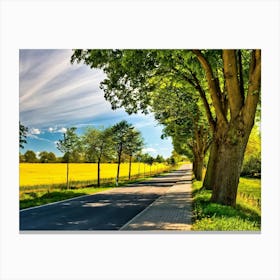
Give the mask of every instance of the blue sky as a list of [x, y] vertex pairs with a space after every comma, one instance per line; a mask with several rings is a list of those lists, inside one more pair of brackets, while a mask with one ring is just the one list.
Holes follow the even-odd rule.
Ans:
[[171, 139], [161, 139], [162, 128], [154, 119], [152, 114], [147, 115], [141, 114], [128, 115], [123, 109], [111, 110], [111, 104], [105, 100], [103, 92], [99, 87], [100, 82], [105, 78], [104, 73], [100, 70], [91, 69], [87, 66], [82, 64], [71, 64], [70, 59], [72, 52], [71, 50], [20, 50], [19, 55], [19, 116], [21, 123], [29, 128], [27, 143], [20, 151], [22, 153], [29, 149], [38, 153], [42, 151], [51, 151], [58, 155], [61, 155], [56, 146], [56, 141], [61, 138], [67, 127], [76, 126], [78, 134], [82, 134], [87, 127], [98, 127], [102, 126], [106, 127], [114, 124], [122, 120], [126, 120], [141, 132], [145, 142], [145, 148], [143, 152], [147, 152], [154, 156], [158, 154], [168, 157], [171, 155], [172, 148]]

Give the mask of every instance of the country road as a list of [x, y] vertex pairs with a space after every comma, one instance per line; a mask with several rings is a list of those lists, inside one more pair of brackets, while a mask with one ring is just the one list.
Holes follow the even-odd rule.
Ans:
[[160, 176], [139, 183], [113, 189], [100, 193], [80, 197], [43, 206], [22, 210], [20, 212], [20, 231], [41, 230], [47, 231], [52, 230], [65, 230], [69, 231], [78, 230], [118, 230], [125, 224], [142, 211], [160, 196], [167, 192], [169, 188], [173, 185], [186, 173], [185, 168]]

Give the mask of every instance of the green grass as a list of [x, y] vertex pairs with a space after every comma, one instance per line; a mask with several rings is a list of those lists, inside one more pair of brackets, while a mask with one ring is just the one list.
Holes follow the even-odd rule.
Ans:
[[112, 187], [102, 187], [98, 188], [94, 187], [91, 187], [87, 188], [72, 190], [64, 190], [48, 192], [44, 191], [38, 192], [29, 192], [21, 194], [20, 199], [20, 209], [23, 209], [31, 207], [37, 206], [72, 198], [77, 197], [79, 196], [92, 194], [110, 189], [114, 188]]
[[240, 178], [239, 186], [238, 187], [238, 191], [239, 193], [243, 193], [251, 196], [255, 198], [256, 199], [260, 199], [261, 197], [261, 180], [259, 179], [244, 178]]
[[[260, 205], [256, 202], [260, 197], [260, 179], [247, 179], [241, 178], [239, 188], [239, 193], [246, 194], [241, 196], [238, 194], [236, 207], [231, 207], [210, 202], [211, 191], [205, 190], [200, 190], [202, 183], [197, 181], [193, 183], [193, 225], [192, 230], [199, 231], [259, 231], [261, 226], [261, 212]], [[247, 195], [251, 195], [248, 199]]]

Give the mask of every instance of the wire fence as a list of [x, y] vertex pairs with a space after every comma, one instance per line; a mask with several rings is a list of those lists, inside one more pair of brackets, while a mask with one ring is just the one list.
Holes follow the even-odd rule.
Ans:
[[238, 196], [253, 206], [258, 207], [256, 208], [261, 209], [261, 198], [256, 198], [254, 195], [242, 192], [240, 192], [239, 191]]

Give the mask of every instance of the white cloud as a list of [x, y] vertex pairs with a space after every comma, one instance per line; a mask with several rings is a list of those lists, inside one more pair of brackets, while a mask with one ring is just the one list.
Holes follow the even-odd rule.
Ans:
[[50, 127], [46, 130], [48, 130], [48, 132], [53, 133], [64, 133], [68, 130], [64, 127], [59, 128], [57, 127]]
[[37, 135], [41, 134], [41, 133], [40, 129], [36, 128], [31, 128], [29, 132], [29, 134], [33, 135]]
[[66, 133], [67, 129], [63, 127], [61, 129], [57, 130], [57, 132], [64, 133]]

